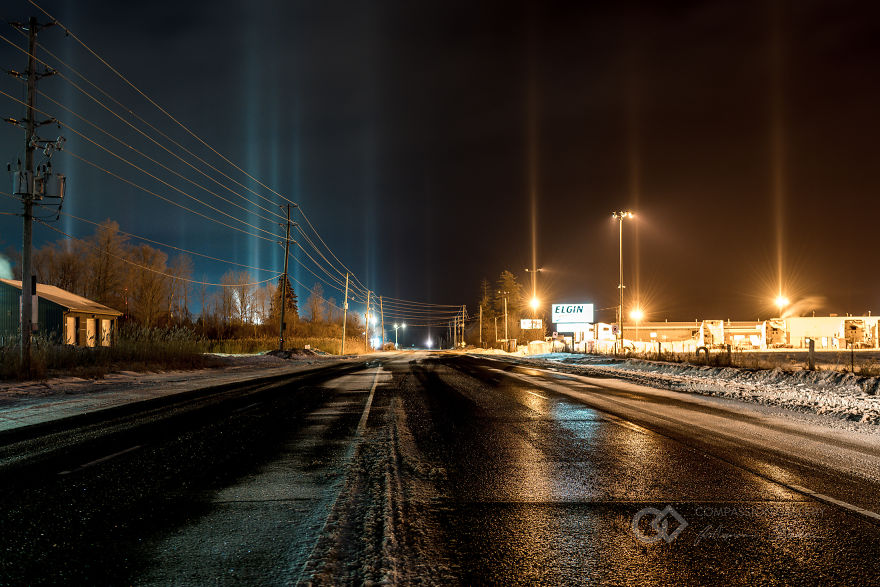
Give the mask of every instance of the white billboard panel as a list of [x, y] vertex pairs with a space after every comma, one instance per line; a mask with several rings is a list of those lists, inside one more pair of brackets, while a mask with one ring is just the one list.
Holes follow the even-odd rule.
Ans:
[[559, 323], [557, 326], [557, 331], [561, 333], [591, 333], [593, 329], [593, 325], [589, 323]]
[[578, 304], [552, 304], [552, 322], [557, 324], [568, 323], [593, 323], [593, 304], [583, 303]]
[[520, 329], [543, 329], [542, 320], [540, 319], [521, 319]]

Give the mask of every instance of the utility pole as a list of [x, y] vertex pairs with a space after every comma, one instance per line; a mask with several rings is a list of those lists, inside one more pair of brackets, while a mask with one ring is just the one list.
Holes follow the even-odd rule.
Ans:
[[368, 335], [369, 331], [370, 305], [371, 291], [368, 289], [366, 301], [365, 324], [365, 352], [368, 352], [369, 348], [369, 344]]
[[479, 309], [479, 344], [482, 349], [482, 302]]
[[285, 316], [288, 276], [288, 265], [290, 237], [290, 204], [286, 204], [286, 223], [285, 250], [282, 282], [281, 287], [280, 305], [281, 305], [280, 313], [279, 346], [279, 351], [284, 351]]
[[[27, 87], [25, 130], [25, 165], [23, 170], [19, 159], [15, 192], [22, 197], [23, 212], [21, 302], [21, 373], [28, 378], [31, 370], [31, 337], [34, 329], [33, 316], [34, 309], [33, 304], [36, 293], [36, 282], [33, 274], [32, 247], [33, 205], [35, 200], [40, 199], [45, 195], [61, 199], [63, 195], [63, 176], [57, 176], [57, 183], [51, 184], [58, 193], [52, 193], [48, 187], [52, 178], [51, 165], [44, 166], [39, 177], [35, 176], [34, 152], [37, 147], [44, 147], [44, 154], [49, 158], [53, 149], [61, 149], [62, 136], [53, 142], [40, 139], [35, 133], [36, 126], [49, 123], [58, 123], [52, 118], [37, 124], [35, 105], [36, 83], [40, 78], [55, 74], [55, 71], [48, 69], [43, 73], [36, 73], [36, 38], [40, 29], [54, 26], [54, 22], [43, 25], [38, 24], [36, 17], [31, 17], [26, 26], [19, 23], [10, 23], [20, 30], [28, 30], [28, 61], [26, 77]], [[13, 118], [5, 118], [7, 122], [20, 126], [20, 121]], [[10, 70], [11, 75], [21, 78], [22, 74]]]
[[453, 348], [457, 348], [457, 332], [458, 334], [457, 325], [457, 316], [455, 316], [454, 315], [452, 324], [453, 338]]
[[37, 29], [38, 27], [36, 17], [30, 17], [28, 25], [29, 39], [27, 81], [27, 111], [25, 145], [25, 175], [27, 182], [26, 192], [23, 196], [24, 209], [23, 218], [23, 233], [21, 295], [21, 368], [25, 377], [29, 377], [31, 364], [30, 347], [32, 331], [32, 305], [33, 299], [32, 270], [32, 233], [34, 186], [34, 152], [35, 146], [32, 140], [35, 129], [36, 61], [35, 54]]
[[384, 316], [383, 301], [383, 297], [381, 296], [379, 297], [380, 305], [380, 317], [382, 333], [381, 339], [382, 343], [382, 349], [384, 352], [385, 342]]
[[495, 316], [494, 319], [494, 343], [497, 344], [498, 340], [497, 333], [498, 335], [497, 322], [497, 316]]
[[465, 335], [466, 306], [462, 305], [461, 328], [461, 342], [463, 347], [466, 346]]
[[622, 277], [623, 273], [622, 266], [622, 232], [623, 222], [625, 218], [633, 218], [633, 213], [628, 211], [619, 211], [612, 214], [612, 218], [617, 219], [619, 223], [619, 281], [618, 285], [619, 293], [619, 300], [617, 320], [618, 332], [618, 338], [616, 342], [616, 353], [622, 352], [623, 343], [623, 332], [622, 328], [623, 320], [623, 312], [622, 308], [623, 292], [624, 287]]
[[348, 299], [349, 275], [346, 271], [345, 292], [343, 307], [343, 315], [342, 336], [341, 355], [345, 355], [345, 347], [346, 325], [347, 319]]
[[505, 295], [504, 300], [504, 325], [505, 341], [509, 340], [508, 339], [508, 323], [507, 300], [507, 295]]

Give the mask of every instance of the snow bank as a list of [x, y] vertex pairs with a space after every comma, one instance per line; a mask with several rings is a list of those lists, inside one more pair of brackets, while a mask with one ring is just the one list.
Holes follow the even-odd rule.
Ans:
[[529, 358], [530, 362], [564, 364], [583, 374], [613, 376], [656, 387], [740, 400], [835, 416], [842, 419], [880, 425], [880, 377], [867, 377], [836, 371], [792, 371], [713, 367], [632, 359], [580, 355], [565, 353], [550, 353]]

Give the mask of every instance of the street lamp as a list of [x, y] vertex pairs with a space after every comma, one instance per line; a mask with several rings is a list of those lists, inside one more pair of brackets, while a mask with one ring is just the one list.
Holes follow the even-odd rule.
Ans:
[[776, 297], [775, 302], [776, 306], [779, 308], [780, 312], [787, 306], [788, 306], [790, 302], [788, 298], [781, 294]]
[[395, 323], [393, 327], [395, 332], [395, 349], [399, 348], [398, 347], [398, 329], [401, 328], [405, 329], [406, 328], [406, 324], [404, 323], [399, 325]]
[[617, 219], [619, 223], [619, 281], [618, 285], [619, 295], [618, 320], [618, 345], [616, 351], [619, 352], [622, 350], [623, 342], [623, 332], [622, 328], [623, 322], [623, 313], [622, 309], [623, 303], [623, 291], [624, 287], [623, 282], [622, 259], [622, 229], [624, 218], [633, 219], [633, 213], [629, 211], [618, 211], [612, 213], [612, 218]]
[[644, 317], [644, 313], [638, 306], [630, 312], [630, 318], [634, 321], [636, 325], [635, 332], [635, 337], [637, 343], [639, 340], [639, 323]]
[[537, 310], [540, 306], [540, 301], [537, 297], [533, 297], [530, 301], [530, 307], [531, 307], [533, 311], [538, 311]]

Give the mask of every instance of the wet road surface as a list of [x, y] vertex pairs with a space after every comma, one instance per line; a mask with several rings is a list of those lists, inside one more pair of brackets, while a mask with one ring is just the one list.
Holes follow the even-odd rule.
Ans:
[[[873, 476], [878, 457], [870, 448], [824, 438], [725, 408], [725, 404], [703, 405], [675, 395], [660, 395], [508, 363], [458, 355], [420, 353], [387, 356], [184, 407], [171, 405], [147, 414], [119, 414], [110, 422], [87, 422], [70, 430], [49, 430], [39, 437], [1, 439], [0, 583], [217, 584], [399, 583], [460, 584], [878, 584], [880, 563], [880, 492]], [[838, 461], [834, 467], [818, 466], [812, 455]]]

